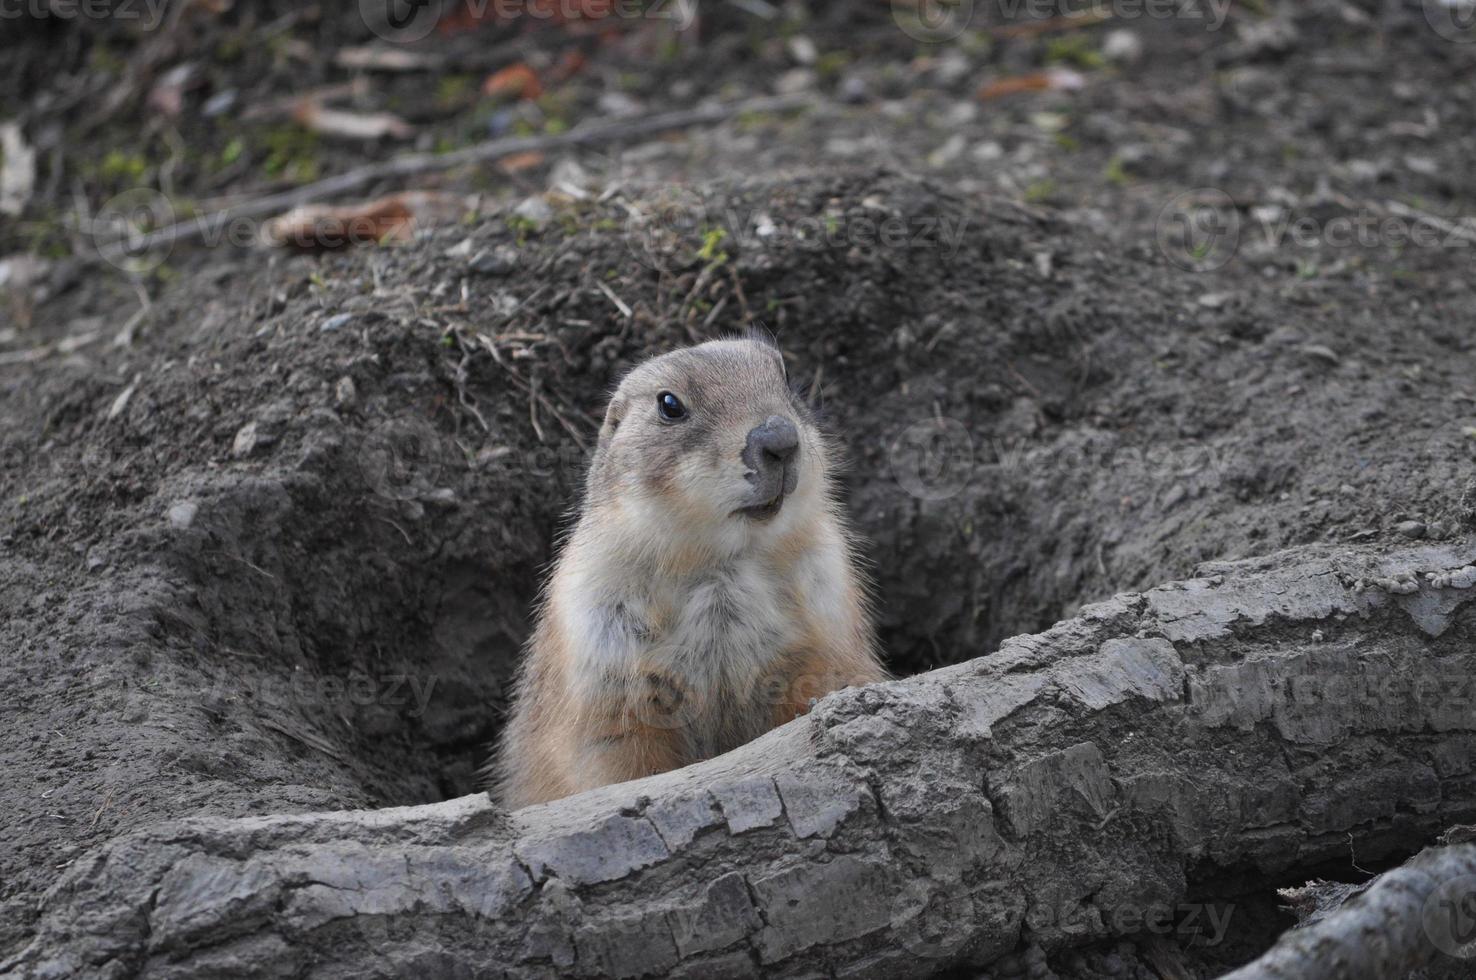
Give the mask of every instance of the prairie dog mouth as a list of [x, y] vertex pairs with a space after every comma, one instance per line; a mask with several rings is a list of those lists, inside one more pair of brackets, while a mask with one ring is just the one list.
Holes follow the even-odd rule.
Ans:
[[777, 515], [784, 503], [785, 495], [781, 493], [768, 502], [738, 509], [734, 514], [755, 521], [766, 521]]

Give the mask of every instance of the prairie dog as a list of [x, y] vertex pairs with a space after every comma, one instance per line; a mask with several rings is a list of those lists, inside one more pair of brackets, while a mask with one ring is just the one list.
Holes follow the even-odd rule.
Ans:
[[864, 590], [828, 473], [833, 457], [806, 407], [791, 393], [780, 351], [751, 339], [714, 341], [655, 357], [635, 368], [620, 383], [607, 408], [588, 476], [582, 510], [546, 585], [499, 749], [489, 766], [499, 799], [511, 809], [676, 768], [728, 751], [807, 711], [813, 699], [841, 687], [883, 680]]

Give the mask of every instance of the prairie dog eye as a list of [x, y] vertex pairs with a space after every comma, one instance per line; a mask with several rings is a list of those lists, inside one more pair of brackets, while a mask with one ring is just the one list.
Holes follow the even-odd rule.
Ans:
[[679, 421], [687, 417], [687, 408], [677, 396], [667, 390], [658, 394], [657, 399], [658, 411], [662, 419], [669, 421]]

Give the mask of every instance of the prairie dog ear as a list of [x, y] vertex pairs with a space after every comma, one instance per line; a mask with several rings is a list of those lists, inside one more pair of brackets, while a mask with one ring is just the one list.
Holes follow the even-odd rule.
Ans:
[[618, 391], [609, 402], [599, 434], [598, 441], [601, 446], [607, 445], [613, 436], [624, 416], [627, 408], [627, 399]]

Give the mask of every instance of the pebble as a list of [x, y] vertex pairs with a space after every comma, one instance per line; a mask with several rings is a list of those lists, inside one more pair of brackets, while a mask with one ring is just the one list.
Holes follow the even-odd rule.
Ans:
[[806, 92], [814, 88], [817, 80], [816, 72], [807, 68], [795, 68], [781, 74], [775, 82], [774, 89], [776, 93], [782, 95]]
[[205, 117], [209, 118], [221, 115], [231, 110], [236, 104], [239, 94], [237, 90], [232, 88], [220, 91], [206, 100], [202, 107], [202, 113]]
[[1413, 520], [1407, 520], [1396, 525], [1395, 529], [1399, 534], [1412, 539], [1419, 539], [1424, 537], [1427, 529], [1425, 524], [1419, 521]]
[[167, 511], [167, 518], [171, 526], [176, 529], [186, 529], [190, 527], [198, 512], [198, 505], [193, 501], [185, 500], [174, 503]]
[[321, 323], [318, 329], [322, 332], [330, 332], [338, 330], [350, 322], [355, 315], [351, 313], [340, 313], [329, 318]]
[[512, 272], [518, 263], [519, 254], [512, 245], [501, 244], [488, 251], [483, 251], [470, 260], [469, 267], [475, 273], [486, 275], [504, 276]]
[[1419, 582], [1406, 574], [1394, 577], [1382, 577], [1373, 579], [1371, 584], [1390, 594], [1413, 594], [1419, 590]]
[[1426, 573], [1426, 579], [1436, 589], [1452, 588], [1461, 589], [1467, 589], [1476, 586], [1476, 566], [1468, 565], [1458, 570], [1435, 572]]
[[1141, 59], [1144, 49], [1143, 43], [1135, 32], [1127, 29], [1118, 29], [1109, 32], [1105, 37], [1101, 51], [1103, 57], [1108, 61], [1119, 64], [1133, 64]]
[[540, 196], [535, 195], [526, 198], [517, 205], [513, 212], [515, 216], [532, 223], [539, 228], [550, 220], [553, 212], [549, 204]]
[[1004, 155], [1004, 149], [999, 142], [992, 140], [986, 140], [975, 145], [971, 153], [974, 160], [981, 162], [988, 162], [1001, 159]]
[[962, 133], [954, 133], [940, 146], [931, 153], [928, 158], [929, 165], [936, 168], [946, 166], [959, 158], [966, 147], [966, 139]]
[[231, 452], [232, 456], [238, 459], [248, 457], [255, 449], [259, 441], [257, 424], [251, 421], [238, 430], [234, 438]]
[[789, 52], [796, 62], [803, 65], [812, 65], [817, 61], [818, 53], [816, 45], [810, 38], [804, 35], [795, 35], [789, 39], [788, 46]]
[[869, 100], [870, 96], [869, 86], [864, 78], [858, 75], [852, 74], [844, 77], [838, 88], [838, 96], [842, 102], [853, 104], [863, 103]]
[[644, 111], [643, 103], [624, 93], [611, 91], [601, 94], [596, 101], [603, 115], [623, 117], [637, 115]]
[[343, 376], [336, 382], [334, 391], [335, 401], [339, 406], [349, 407], [355, 404], [357, 400], [357, 393], [356, 386], [352, 378], [348, 376]]

